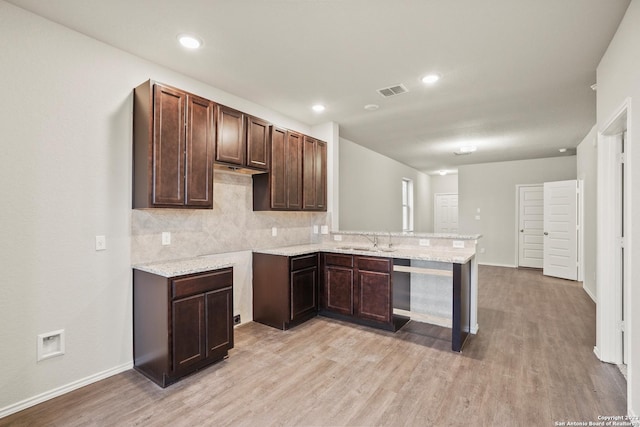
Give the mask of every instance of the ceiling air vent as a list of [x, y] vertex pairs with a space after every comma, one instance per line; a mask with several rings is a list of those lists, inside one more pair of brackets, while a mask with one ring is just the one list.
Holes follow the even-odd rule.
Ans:
[[404, 93], [408, 92], [407, 88], [402, 84], [392, 86], [388, 87], [379, 89], [377, 91], [380, 95], [386, 98], [386, 97], [390, 97]]

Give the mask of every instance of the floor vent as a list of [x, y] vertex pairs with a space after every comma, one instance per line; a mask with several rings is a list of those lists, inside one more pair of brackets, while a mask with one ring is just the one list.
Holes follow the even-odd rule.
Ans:
[[398, 84], [389, 87], [378, 89], [377, 91], [381, 96], [386, 97], [384, 98], [395, 96], [404, 93], [408, 92], [407, 88], [402, 84]]

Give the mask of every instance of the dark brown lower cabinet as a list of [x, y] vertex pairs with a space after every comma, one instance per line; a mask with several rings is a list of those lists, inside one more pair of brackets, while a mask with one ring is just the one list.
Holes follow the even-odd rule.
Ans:
[[218, 270], [183, 276], [168, 278], [140, 270], [134, 269], [133, 291], [134, 327], [134, 368], [162, 387], [172, 384], [187, 375], [225, 358], [233, 345], [233, 272], [232, 267]]
[[285, 330], [316, 316], [318, 308], [318, 253], [292, 257], [258, 253], [253, 253], [253, 320], [280, 329]]
[[393, 260], [388, 258], [357, 256], [325, 253], [323, 261], [324, 268], [323, 295], [320, 313], [330, 317], [334, 317], [384, 329], [394, 330], [392, 280]]

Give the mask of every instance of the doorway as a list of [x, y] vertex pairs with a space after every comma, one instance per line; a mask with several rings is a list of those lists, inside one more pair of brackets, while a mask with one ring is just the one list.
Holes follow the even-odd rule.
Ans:
[[628, 129], [630, 105], [631, 99], [627, 99], [608, 122], [598, 136], [598, 191], [597, 270], [597, 303], [596, 307], [597, 331], [595, 352], [601, 361], [624, 365], [634, 356], [629, 353], [629, 338], [632, 334], [630, 330], [632, 323], [629, 319], [634, 315], [629, 306], [629, 286], [632, 282], [631, 248], [630, 233], [632, 229], [630, 178], [631, 174], [631, 166], [632, 136]]
[[518, 267], [539, 268], [543, 268], [543, 205], [544, 199], [543, 194], [543, 185], [539, 184], [535, 185], [517, 185], [518, 199]]
[[458, 233], [458, 194], [452, 193], [435, 193], [434, 210], [434, 233]]

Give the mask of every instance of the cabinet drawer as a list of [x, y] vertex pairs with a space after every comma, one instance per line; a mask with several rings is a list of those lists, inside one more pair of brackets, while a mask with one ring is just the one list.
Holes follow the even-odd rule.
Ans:
[[317, 254], [311, 254], [313, 255], [308, 255], [296, 257], [291, 259], [291, 271], [295, 271], [311, 267], [317, 267]]
[[224, 269], [189, 277], [172, 280], [172, 298], [178, 298], [193, 295], [231, 286], [233, 282], [233, 276], [232, 269]]
[[364, 270], [368, 271], [388, 273], [392, 271], [392, 265], [391, 260], [387, 258], [371, 257], [362, 257], [358, 256], [360, 257], [356, 257], [357, 268], [360, 270]]
[[347, 267], [353, 267], [353, 255], [346, 255], [334, 254], [327, 253], [325, 256], [325, 265], [331, 265]]

